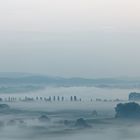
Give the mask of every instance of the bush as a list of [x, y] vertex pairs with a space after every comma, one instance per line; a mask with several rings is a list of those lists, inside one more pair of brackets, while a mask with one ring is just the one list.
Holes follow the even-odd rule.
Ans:
[[140, 118], [140, 105], [134, 102], [130, 103], [128, 103], [122, 104], [123, 103], [118, 104], [116, 108], [115, 107], [116, 115], [115, 117], [118, 118]]

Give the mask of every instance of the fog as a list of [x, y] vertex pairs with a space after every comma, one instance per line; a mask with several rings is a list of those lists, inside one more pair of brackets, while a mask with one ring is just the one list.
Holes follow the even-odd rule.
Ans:
[[75, 96], [75, 94], [78, 98], [82, 98], [82, 99], [87, 101], [91, 99], [97, 100], [96, 99], [96, 98], [107, 99], [116, 99], [118, 98], [124, 100], [128, 100], [128, 97], [129, 93], [134, 91], [139, 92], [140, 90], [138, 89], [115, 89], [105, 88], [87, 87], [60, 87], [56, 88], [52, 87], [46, 87], [45, 89], [37, 91], [21, 93], [13, 93], [9, 94], [1, 93], [1, 97], [15, 96], [16, 97], [23, 97], [27, 96], [32, 97], [41, 96], [41, 97], [58, 96], [66, 96], [64, 97], [68, 100], [70, 96]]
[[[114, 109], [119, 102], [123, 103], [128, 102], [127, 97], [131, 90], [119, 89], [102, 89], [90, 87], [80, 87], [66, 88], [48, 88], [43, 91], [39, 91], [32, 93], [20, 93], [22, 94], [13, 93], [1, 94], [1, 97], [19, 97], [24, 98], [24, 96], [34, 97], [38, 96], [42, 97], [55, 96], [64, 96], [66, 100], [62, 101], [55, 101], [49, 102], [38, 100], [40, 101], [15, 101], [11, 102], [6, 101], [0, 102], [10, 106], [10, 108], [0, 109], [0, 137], [4, 140], [25, 140], [38, 139], [45, 140], [46, 138], [51, 140], [76, 139], [84, 140], [85, 139], [96, 139], [103, 140], [101, 139], [118, 140], [116, 139], [125, 140], [123, 139], [138, 140], [139, 138], [139, 124], [136, 120], [131, 120], [115, 119], [115, 111]], [[119, 96], [122, 101], [95, 101], [96, 98], [107, 99], [114, 99], [118, 98]], [[88, 125], [75, 125], [78, 118], [83, 118]], [[82, 101], [70, 101], [68, 97], [76, 95], [78, 99], [82, 97]], [[93, 111], [97, 111], [97, 114], [94, 114]], [[89, 100], [93, 97], [93, 101]]]
[[[139, 120], [123, 118], [117, 118], [115, 107], [120, 103], [125, 104], [129, 102], [128, 97], [130, 92], [136, 92], [140, 93], [139, 86], [140, 64], [139, 66], [140, 54], [139, 56], [140, 48], [140, 4], [139, 0], [57, 0], [0, 0], [0, 80], [1, 81], [0, 92], [0, 139], [5, 140], [77, 140], [105, 140], [140, 140], [140, 127]], [[137, 112], [133, 114], [140, 114], [140, 106], [136, 104], [132, 103]], [[92, 84], [88, 83], [86, 79], [81, 78], [96, 79]], [[110, 79], [109, 85], [105, 85], [109, 78], [117, 79], [117, 83], [112, 79], [113, 84]], [[99, 82], [102, 78], [106, 78], [99, 85], [94, 82]], [[83, 85], [83, 87], [76, 87], [74, 83], [78, 85]], [[62, 77], [59, 84], [57, 77]], [[97, 87], [86, 87], [85, 82], [88, 85]], [[60, 85], [55, 87], [46, 84], [54, 85]], [[43, 75], [47, 76], [45, 81]], [[32, 75], [39, 75], [33, 78]], [[120, 78], [122, 83], [118, 83]], [[72, 82], [71, 80], [79, 80]], [[76, 83], [81, 80], [81, 83]], [[20, 80], [20, 73], [22, 77]], [[48, 77], [55, 77], [54, 79]]]
[[135, 77], [139, 76], [140, 69], [138, 59], [139, 61], [139, 34], [135, 33], [130, 34], [122, 33], [105, 33], [101, 32], [93, 33], [88, 32], [76, 33], [57, 34], [53, 33], [25, 33], [20, 32], [18, 33], [4, 33], [0, 33], [1, 39], [0, 44], [0, 58], [1, 72], [22, 72], [42, 74], [55, 76], [70, 77], [86, 77], [91, 78], [114, 77], [124, 77], [122, 76], [131, 77]]

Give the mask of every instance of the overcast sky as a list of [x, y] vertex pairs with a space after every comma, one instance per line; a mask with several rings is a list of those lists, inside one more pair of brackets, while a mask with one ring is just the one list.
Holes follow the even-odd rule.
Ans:
[[88, 77], [92, 78], [96, 77], [113, 77], [128, 76], [133, 77], [140, 76], [140, 9], [140, 0], [1, 0], [0, 5], [0, 72], [20, 72], [41, 73], [49, 75], [53, 75], [70, 77], [73, 76]]

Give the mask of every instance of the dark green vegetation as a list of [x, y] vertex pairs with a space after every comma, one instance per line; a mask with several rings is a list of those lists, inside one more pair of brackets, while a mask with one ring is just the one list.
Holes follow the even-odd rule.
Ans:
[[131, 103], [127, 103], [123, 104], [122, 103], [118, 104], [116, 108], [115, 107], [116, 114], [116, 118], [125, 118], [128, 119], [126, 118], [133, 119], [137, 119], [135, 118], [140, 119], [140, 105], [134, 102]]
[[76, 120], [75, 126], [78, 127], [83, 128], [90, 127], [90, 125], [86, 122], [87, 121], [82, 118], [80, 118]]
[[38, 120], [42, 122], [47, 122], [51, 120], [45, 115], [43, 115], [39, 117]]
[[140, 93], [134, 92], [133, 92], [129, 94], [129, 100], [137, 101], [140, 100]]
[[6, 109], [10, 109], [10, 106], [6, 104], [0, 104], [0, 110]]

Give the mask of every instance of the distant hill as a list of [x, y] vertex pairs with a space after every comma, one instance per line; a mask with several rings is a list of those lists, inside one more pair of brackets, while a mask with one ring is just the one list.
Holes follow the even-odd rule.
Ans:
[[33, 74], [25, 73], [0, 73], [0, 92], [6, 92], [15, 91], [19, 92], [21, 88], [25, 92], [27, 88], [27, 91], [41, 89], [48, 86], [59, 87], [73, 87], [84, 86], [90, 87], [109, 88], [140, 88], [140, 79], [130, 78], [105, 78], [95, 79], [81, 78], [75, 77], [71, 78], [55, 77], [50, 76]]

